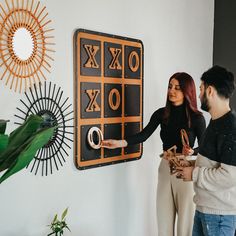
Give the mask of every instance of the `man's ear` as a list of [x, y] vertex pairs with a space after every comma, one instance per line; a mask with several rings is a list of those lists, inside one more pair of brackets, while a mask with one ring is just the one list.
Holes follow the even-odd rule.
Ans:
[[213, 97], [215, 95], [216, 91], [214, 87], [212, 86], [208, 86], [206, 90], [206, 94], [210, 97]]

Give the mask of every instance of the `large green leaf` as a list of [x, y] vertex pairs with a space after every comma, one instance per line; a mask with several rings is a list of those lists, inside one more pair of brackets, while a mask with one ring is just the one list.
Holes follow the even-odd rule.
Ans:
[[43, 121], [43, 118], [39, 116], [35, 115], [31, 115], [25, 122], [24, 124], [23, 124], [10, 134], [7, 148], [2, 152], [0, 154], [0, 171], [2, 171], [10, 167], [16, 160], [21, 151], [21, 148], [24, 148], [27, 143], [28, 138], [29, 139], [36, 133]]
[[52, 136], [54, 132], [54, 127], [50, 128], [48, 128], [44, 130], [39, 131], [29, 139], [26, 143], [21, 146], [17, 148], [20, 149], [20, 153], [16, 160], [9, 168], [1, 177], [0, 179], [0, 183], [1, 183], [9, 177], [22, 169], [28, 165], [34, 157], [38, 149], [42, 147], [49, 141]]
[[0, 120], [0, 134], [4, 134], [6, 129], [6, 123], [10, 120]]
[[9, 145], [17, 145], [20, 143], [22, 143], [39, 129], [41, 124], [43, 123], [43, 118], [39, 116], [35, 115], [30, 115], [26, 121], [20, 126], [10, 134], [9, 141]]
[[0, 153], [1, 153], [7, 148], [8, 142], [8, 135], [0, 134]]
[[5, 158], [1, 160], [0, 161], [0, 171], [2, 171], [12, 166], [16, 161], [22, 150], [26, 147], [29, 142], [30, 142], [31, 138], [29, 138], [26, 142], [20, 145], [14, 149], [13, 148], [12, 152], [7, 153], [8, 149], [8, 148], [5, 149], [7, 150], [3, 152], [5, 156]]

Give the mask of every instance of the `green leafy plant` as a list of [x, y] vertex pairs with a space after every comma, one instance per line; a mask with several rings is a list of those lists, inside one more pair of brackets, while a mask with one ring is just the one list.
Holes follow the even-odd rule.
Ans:
[[70, 231], [70, 230], [66, 222], [66, 219], [65, 218], [67, 214], [68, 210], [68, 208], [66, 208], [63, 212], [61, 216], [61, 220], [58, 219], [58, 215], [57, 214], [55, 215], [53, 220], [50, 225], [48, 225], [52, 231], [52, 232], [47, 235], [48, 236], [52, 235], [59, 236], [63, 235], [64, 231], [64, 229], [66, 229]]
[[3, 175], [0, 178], [0, 183], [1, 183], [12, 175], [16, 173], [21, 170], [29, 164], [34, 157], [38, 149], [42, 148], [46, 143], [50, 140], [54, 133], [55, 127], [42, 128], [45, 120], [41, 117], [36, 115], [30, 115], [28, 119], [20, 126], [9, 135], [9, 136], [5, 134], [7, 120], [0, 120], [0, 172], [5, 171]]

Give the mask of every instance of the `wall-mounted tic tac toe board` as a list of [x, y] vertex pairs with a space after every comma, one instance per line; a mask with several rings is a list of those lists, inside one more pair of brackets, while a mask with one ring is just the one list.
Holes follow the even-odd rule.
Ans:
[[75, 32], [74, 38], [75, 48], [75, 74], [74, 78], [75, 96], [75, 161], [77, 168], [83, 169], [139, 159], [142, 154], [142, 144], [132, 145], [125, 148], [112, 149], [98, 148], [96, 149], [92, 147], [88, 137], [90, 135], [95, 145], [100, 140], [99, 133], [94, 131], [98, 128], [103, 135], [104, 139], [122, 139], [138, 132], [142, 129], [143, 97], [143, 43], [139, 40], [80, 29]]

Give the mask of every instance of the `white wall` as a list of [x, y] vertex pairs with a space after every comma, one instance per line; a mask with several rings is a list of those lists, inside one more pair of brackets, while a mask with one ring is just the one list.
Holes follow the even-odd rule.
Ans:
[[[58, 171], [47, 177], [36, 176], [27, 170], [18, 173], [0, 185], [0, 236], [45, 236], [50, 230], [46, 227], [56, 212], [61, 213], [65, 207], [69, 207], [69, 212], [67, 220], [72, 232], [64, 235], [91, 236], [157, 236], [155, 199], [157, 182], [158, 154], [162, 153], [158, 129], [144, 145], [144, 153], [141, 160], [82, 171], [75, 169], [73, 161], [73, 150], [69, 150], [70, 156], [64, 166]], [[113, 34], [141, 39], [144, 45], [144, 126], [148, 121], [153, 111], [165, 103], [168, 78], [176, 71], [185, 71], [189, 73], [195, 78], [197, 86], [199, 86], [199, 76], [212, 65], [213, 25], [214, 4], [213, 0], [149, 0], [145, 1], [137, 0], [92, 0], [88, 1], [80, 0], [46, 0], [41, 2], [46, 5], [52, 24], [55, 28], [56, 44], [55, 60], [49, 80], [63, 87], [66, 96], [70, 96], [70, 101], [73, 102], [73, 33], [76, 28], [83, 28]], [[23, 95], [14, 93], [4, 86], [4, 82], [0, 80], [0, 110], [1, 108], [0, 119], [12, 119], [7, 132], [13, 129], [14, 115]]]

